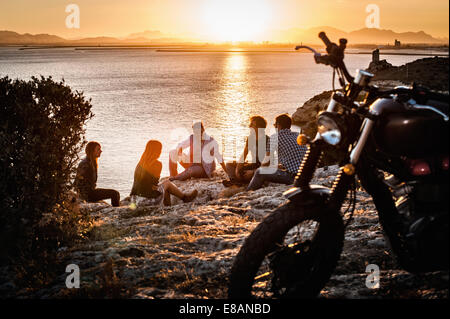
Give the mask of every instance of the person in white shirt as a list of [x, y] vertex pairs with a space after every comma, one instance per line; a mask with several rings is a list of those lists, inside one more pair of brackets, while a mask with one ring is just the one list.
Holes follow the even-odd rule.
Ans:
[[[176, 148], [169, 153], [169, 162], [170, 180], [178, 180], [183, 181], [192, 178], [210, 178], [215, 170], [216, 166], [215, 161], [217, 161], [226, 173], [225, 163], [219, 150], [219, 146], [216, 140], [205, 132], [204, 126], [202, 122], [195, 122], [192, 127], [194, 132], [185, 140], [178, 144]], [[186, 169], [182, 173], [178, 174], [177, 169], [178, 162]], [[183, 152], [184, 149], [188, 149], [188, 154]]]

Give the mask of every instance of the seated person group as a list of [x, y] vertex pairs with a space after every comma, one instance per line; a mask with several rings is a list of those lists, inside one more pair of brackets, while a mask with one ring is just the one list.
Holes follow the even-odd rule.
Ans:
[[[140, 196], [149, 199], [154, 205], [163, 204], [167, 206], [171, 206], [171, 194], [185, 202], [191, 202], [198, 194], [197, 190], [187, 193], [180, 190], [172, 181], [183, 181], [193, 178], [211, 178], [216, 168], [216, 159], [230, 179], [223, 181], [224, 186], [239, 185], [247, 185], [246, 191], [262, 188], [265, 182], [279, 183], [288, 185], [293, 183], [297, 171], [306, 152], [306, 147], [297, 144], [298, 133], [291, 131], [291, 117], [287, 114], [280, 114], [275, 120], [276, 133], [269, 137], [265, 133], [267, 122], [262, 116], [254, 116], [250, 118], [250, 135], [246, 138], [244, 150], [239, 160], [225, 163], [219, 151], [219, 146], [217, 141], [206, 133], [202, 122], [193, 123], [193, 133], [185, 140], [179, 143], [175, 149], [169, 152], [169, 166], [170, 178], [160, 183], [162, 163], [158, 160], [161, 154], [162, 148], [161, 142], [154, 140], [148, 141], [145, 149], [134, 171], [134, 180], [130, 196]], [[120, 206], [120, 194], [115, 189], [96, 188], [98, 165], [98, 159], [102, 152], [100, 144], [92, 141], [88, 143], [85, 149], [86, 156], [79, 164], [75, 181], [75, 186], [81, 199], [90, 202], [94, 202], [110, 198], [112, 206]], [[184, 172], [178, 173], [178, 163], [184, 168]], [[252, 158], [251, 162], [245, 161], [250, 153]], [[183, 150], [187, 149], [187, 155]]]

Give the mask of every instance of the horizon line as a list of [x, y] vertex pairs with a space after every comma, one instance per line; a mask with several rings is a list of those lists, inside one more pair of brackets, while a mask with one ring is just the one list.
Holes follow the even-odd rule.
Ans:
[[[244, 43], [292, 43], [288, 41], [260, 40], [245, 40], [241, 41], [204, 39], [201, 35], [187, 36], [172, 34], [167, 34], [160, 30], [146, 30], [128, 33], [126, 36], [112, 35], [100, 34], [102, 35], [82, 35], [75, 38], [68, 38], [67, 35], [61, 35], [54, 33], [36, 33], [26, 32], [22, 33], [21, 32], [5, 29], [4, 30], [0, 30], [0, 32], [12, 32], [22, 36], [26, 35], [35, 36], [45, 35], [50, 36], [55, 36], [67, 42], [75, 42], [88, 39], [107, 38], [113, 38], [114, 40], [125, 41], [129, 42], [140, 38], [146, 39], [150, 41], [159, 40], [170, 39], [178, 41], [193, 43], [226, 44], [235, 42]], [[348, 31], [333, 27], [324, 25], [325, 26], [316, 26], [307, 28], [293, 27], [287, 29], [271, 30], [268, 32], [288, 32], [294, 30], [300, 30], [307, 31], [313, 29], [328, 28], [348, 34], [359, 31], [375, 29], [381, 31], [392, 32], [398, 34], [413, 33], [418, 34], [422, 33], [432, 37], [434, 39], [439, 41], [448, 42], [449, 40], [449, 35], [443, 37], [439, 36], [435, 36], [423, 30], [413, 31], [396, 31], [392, 29], [376, 28], [369, 28], [365, 27], [349, 31]], [[146, 38], [145, 36], [133, 38], [129, 36], [133, 34], [145, 33], [148, 32], [158, 32], [162, 33], [162, 36], [158, 38]], [[381, 43], [372, 43], [376, 45]], [[181, 43], [179, 42], [171, 42], [174, 43]]]

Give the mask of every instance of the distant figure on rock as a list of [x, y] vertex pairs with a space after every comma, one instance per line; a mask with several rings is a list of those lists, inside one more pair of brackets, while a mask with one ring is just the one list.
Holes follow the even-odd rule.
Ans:
[[[270, 137], [270, 152], [263, 161], [260, 168], [257, 169], [246, 190], [255, 190], [261, 188], [266, 181], [275, 183], [288, 184], [286, 185], [292, 184], [298, 171], [300, 165], [307, 150], [306, 146], [301, 146], [297, 144], [298, 133], [291, 131], [292, 119], [288, 114], [282, 114], [276, 117], [274, 126], [278, 131]], [[279, 165], [277, 167], [273, 167], [274, 163]]]
[[[215, 170], [216, 166], [215, 161], [216, 159], [226, 173], [226, 169], [225, 164], [222, 156], [219, 150], [219, 146], [216, 140], [205, 132], [204, 126], [202, 122], [195, 122], [192, 127], [194, 132], [185, 140], [178, 144], [176, 148], [169, 153], [169, 160], [170, 180], [176, 180], [183, 181], [192, 178], [210, 178]], [[186, 169], [182, 173], [178, 174], [177, 169], [177, 164], [179, 163]], [[188, 149], [188, 154], [183, 153], [183, 149]]]
[[86, 156], [79, 164], [75, 181], [75, 186], [81, 199], [85, 200], [88, 202], [95, 202], [106, 199], [111, 199], [112, 206], [116, 207], [120, 205], [120, 195], [118, 191], [111, 189], [96, 188], [98, 165], [98, 159], [102, 153], [101, 146], [98, 142], [91, 141], [86, 146], [85, 150]]
[[157, 159], [160, 157], [162, 149], [162, 145], [159, 141], [153, 140], [148, 141], [144, 152], [142, 155], [140, 160], [135, 169], [134, 176], [134, 180], [130, 196], [136, 195], [152, 199], [155, 206], [162, 202], [167, 206], [171, 206], [171, 200], [170, 195], [173, 195], [179, 198], [185, 202], [191, 202], [198, 194], [197, 190], [195, 190], [190, 193], [184, 193], [175, 185], [171, 182], [167, 180], [159, 184], [160, 175], [162, 170], [162, 163]]
[[[249, 183], [253, 176], [257, 168], [261, 167], [261, 163], [270, 150], [270, 138], [264, 133], [267, 126], [267, 122], [262, 116], [251, 116], [249, 126], [250, 130], [250, 134], [246, 139], [244, 150], [239, 160], [227, 163], [226, 168], [230, 180], [223, 182], [225, 186], [240, 184]], [[249, 153], [251, 154], [252, 160], [251, 162], [246, 162], [246, 158]]]
[[377, 48], [376, 50], [372, 51], [372, 62], [376, 63], [379, 62], [380, 52], [381, 51]]

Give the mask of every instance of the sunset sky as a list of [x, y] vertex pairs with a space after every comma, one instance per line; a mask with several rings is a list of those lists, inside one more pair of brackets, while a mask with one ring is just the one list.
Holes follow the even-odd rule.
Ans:
[[[283, 30], [291, 28], [307, 28], [319, 26], [331, 26], [346, 31], [351, 31], [365, 27], [365, 21], [368, 14], [365, 9], [368, 4], [376, 4], [380, 9], [380, 29], [392, 29], [397, 32], [412, 31], [424, 31], [436, 37], [448, 37], [449, 19], [449, 0], [425, 0], [373, 0], [369, 1], [351, 0], [167, 0], [16, 0], [0, 0], [0, 30], [9, 30], [21, 33], [47, 33], [69, 38], [76, 38], [101, 35], [119, 37], [123, 37], [129, 34], [146, 30], [158, 30], [168, 35], [200, 38], [213, 41], [236, 40], [263, 40], [269, 30]], [[66, 5], [73, 3], [80, 7], [80, 29], [67, 29], [65, 22], [66, 18], [69, 14], [65, 12]]]

